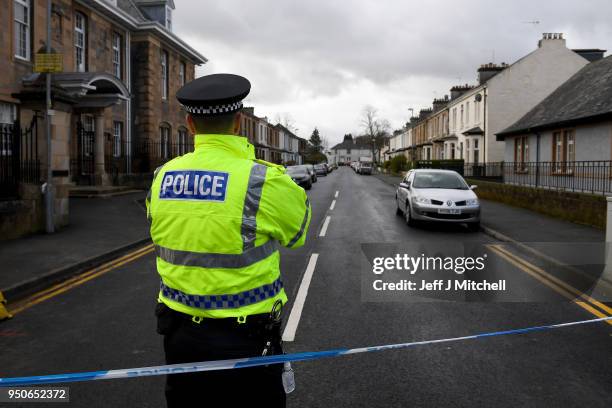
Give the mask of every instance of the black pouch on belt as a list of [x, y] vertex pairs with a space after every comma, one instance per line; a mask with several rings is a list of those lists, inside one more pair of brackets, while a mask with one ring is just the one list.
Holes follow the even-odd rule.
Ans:
[[178, 325], [180, 322], [174, 311], [168, 307], [163, 303], [159, 302], [156, 306], [155, 310], [155, 314], [157, 318], [157, 332], [162, 335], [166, 335], [171, 333]]

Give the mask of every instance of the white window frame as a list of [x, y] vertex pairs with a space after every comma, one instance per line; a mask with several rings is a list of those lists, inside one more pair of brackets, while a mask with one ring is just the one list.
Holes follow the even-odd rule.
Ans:
[[123, 122], [119, 121], [113, 121], [113, 157], [120, 157], [122, 149], [121, 147], [123, 128]]
[[187, 133], [186, 129], [182, 128], [178, 128], [178, 151], [179, 155], [182, 155], [187, 153]]
[[179, 67], [179, 82], [181, 86], [184, 86], [186, 82], [186, 66], [185, 62], [181, 61], [180, 60]]
[[[30, 0], [13, 0], [13, 9], [14, 19], [13, 24], [14, 28], [13, 39], [13, 43], [15, 48], [14, 56], [18, 59], [29, 61], [31, 57], [31, 49], [30, 45], [31, 31], [30, 17], [31, 11], [31, 7]], [[16, 12], [17, 7], [23, 7], [25, 12], [24, 11], [25, 20], [18, 20], [16, 17], [17, 13]], [[21, 42], [23, 40], [24, 42], [22, 49]], [[23, 33], [25, 38], [21, 38]], [[23, 54], [21, 52], [23, 48]]]
[[167, 159], [169, 158], [169, 154], [170, 128], [167, 126], [160, 126], [160, 154], [161, 158]]
[[[87, 20], [84, 14], [79, 12], [75, 12], [74, 19], [74, 36], [75, 58], [75, 70], [78, 72], [86, 72], [87, 41]], [[79, 26], [79, 22], [81, 23]]]
[[121, 54], [122, 50], [122, 37], [118, 32], [113, 32], [112, 42], [113, 60], [113, 67], [114, 75], [120, 79], [122, 78]]
[[162, 49], [160, 58], [161, 62], [161, 72], [162, 78], [161, 85], [162, 89], [161, 90], [162, 100], [168, 100], [168, 53]]

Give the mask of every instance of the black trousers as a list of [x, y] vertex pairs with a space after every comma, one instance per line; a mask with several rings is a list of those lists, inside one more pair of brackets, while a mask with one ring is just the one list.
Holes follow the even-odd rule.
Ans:
[[[234, 407], [247, 402], [249, 406], [286, 407], [286, 397], [282, 383], [282, 363], [267, 366], [184, 374], [175, 374], [167, 376], [165, 392], [168, 408], [183, 407], [215, 406]], [[239, 325], [235, 320], [214, 322], [205, 319], [199, 324], [191, 321], [160, 303], [156, 310], [158, 321], [158, 332], [164, 335], [164, 344], [166, 363], [171, 364], [261, 356], [268, 337], [261, 322], [248, 322]], [[275, 354], [283, 351], [275, 349]]]

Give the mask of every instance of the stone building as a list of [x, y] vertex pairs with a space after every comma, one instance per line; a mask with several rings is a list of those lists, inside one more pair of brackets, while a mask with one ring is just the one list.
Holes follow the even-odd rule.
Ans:
[[[206, 63], [206, 59], [172, 32], [172, 13], [175, 8], [173, 0], [52, 0], [51, 46], [54, 53], [61, 54], [63, 61], [63, 72], [52, 75], [52, 95], [51, 126], [53, 183], [57, 190], [55, 194], [57, 223], [67, 214], [67, 190], [74, 184], [107, 185], [117, 181], [120, 174], [151, 171], [152, 167], [186, 151], [189, 147], [185, 118], [174, 96], [177, 90], [186, 82], [194, 78], [196, 65]], [[30, 0], [7, 0], [7, 4], [0, 16], [0, 120], [3, 124], [2, 143], [11, 145], [0, 157], [0, 166], [24, 161], [14, 153], [36, 150], [32, 159], [40, 171], [38, 175], [25, 181], [40, 184], [46, 180], [47, 150], [45, 130], [45, 75], [34, 72], [35, 57], [46, 46], [47, 2]], [[0, 185], [14, 185], [24, 181], [21, 173], [14, 171], [0, 173]], [[16, 136], [20, 127], [24, 132], [32, 125], [30, 141]]]

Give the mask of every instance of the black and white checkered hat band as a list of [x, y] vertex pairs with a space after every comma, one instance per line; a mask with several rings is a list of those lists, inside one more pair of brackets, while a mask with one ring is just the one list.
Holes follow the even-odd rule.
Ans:
[[185, 105], [184, 108], [188, 113], [204, 115], [209, 114], [215, 114], [230, 113], [240, 109], [244, 106], [241, 101], [230, 104], [211, 106], [205, 106], [207, 107], [199, 106], [189, 106]]

